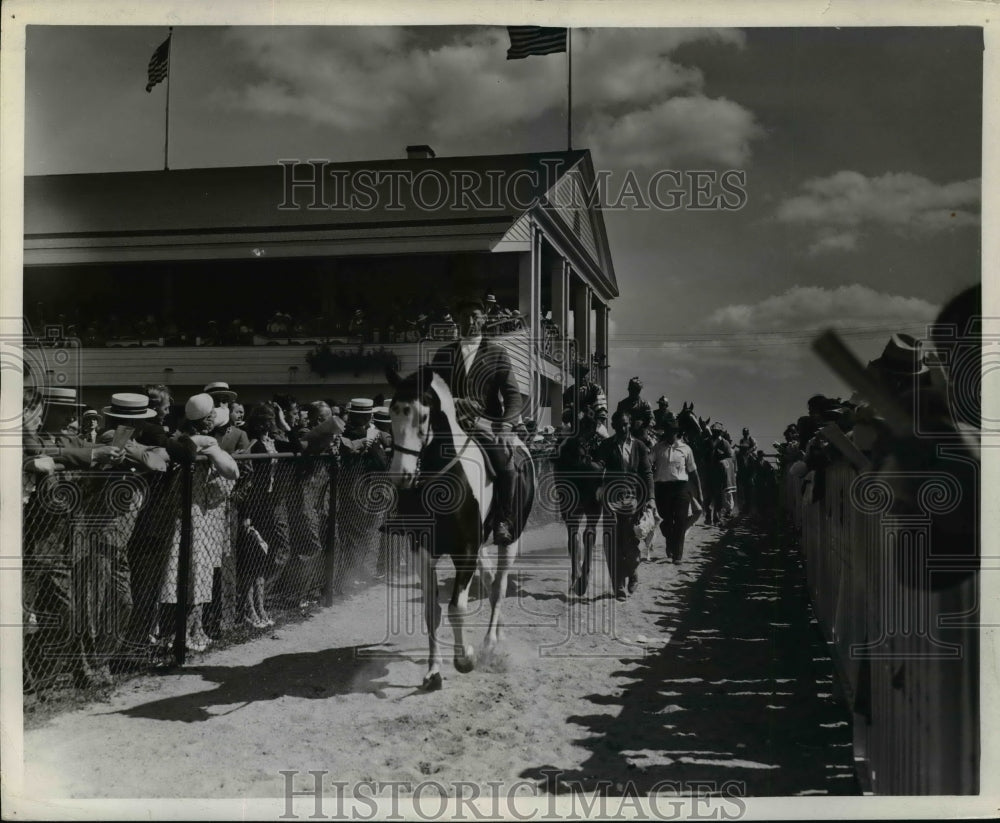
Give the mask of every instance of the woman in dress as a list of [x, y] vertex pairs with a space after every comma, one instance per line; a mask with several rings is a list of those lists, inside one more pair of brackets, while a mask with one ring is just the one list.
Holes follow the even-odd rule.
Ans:
[[[204, 604], [211, 602], [215, 548], [228, 533], [228, 497], [240, 473], [236, 461], [221, 449], [216, 439], [209, 434], [216, 427], [215, 404], [211, 396], [205, 393], [192, 396], [185, 405], [185, 419], [178, 430], [193, 442], [199, 454], [207, 459], [207, 463], [194, 466], [191, 519], [192, 523], [191, 592], [187, 622], [187, 648], [193, 651], [204, 651], [211, 641], [203, 630], [202, 613]], [[179, 518], [174, 531], [169, 563], [160, 594], [160, 603], [176, 604], [178, 567], [181, 531]]]

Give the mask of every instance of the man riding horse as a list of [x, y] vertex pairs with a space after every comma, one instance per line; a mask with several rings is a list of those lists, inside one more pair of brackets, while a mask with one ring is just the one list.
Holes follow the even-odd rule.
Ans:
[[509, 355], [501, 346], [483, 335], [487, 315], [483, 301], [467, 297], [455, 308], [460, 338], [441, 347], [434, 356], [432, 366], [448, 386], [455, 400], [459, 425], [478, 442], [488, 457], [495, 475], [493, 531], [496, 545], [505, 546], [512, 542], [511, 516], [516, 475], [513, 456], [517, 441], [513, 428], [520, 415], [523, 403]]

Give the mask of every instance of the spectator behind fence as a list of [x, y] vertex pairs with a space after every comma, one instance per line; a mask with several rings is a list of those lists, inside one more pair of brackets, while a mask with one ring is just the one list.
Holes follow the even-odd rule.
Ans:
[[[209, 634], [215, 634], [223, 621], [228, 623], [221, 628], [231, 628], [229, 622], [241, 604], [240, 589], [232, 545], [232, 535], [236, 533], [235, 509], [230, 509], [230, 528], [220, 535], [214, 552], [213, 593], [211, 605], [206, 608], [207, 630]], [[238, 396], [225, 381], [216, 381], [205, 386], [204, 391], [211, 396], [215, 405], [215, 427], [212, 432], [221, 449], [230, 455], [246, 453], [249, 447], [248, 434], [233, 423], [231, 413]], [[253, 474], [253, 464], [244, 463], [242, 471], [246, 474]], [[244, 482], [251, 482], [249, 477]]]
[[204, 392], [212, 397], [216, 409], [215, 414], [215, 428], [211, 434], [217, 439], [222, 450], [230, 454], [246, 452], [249, 443], [246, 433], [233, 424], [231, 417], [231, 406], [236, 402], [238, 395], [224, 382], [218, 381], [205, 385]]
[[87, 407], [81, 416], [80, 430], [79, 435], [81, 440], [88, 444], [96, 444], [100, 432], [101, 416], [96, 410]]
[[[266, 609], [265, 596], [265, 579], [276, 579], [276, 572], [286, 565], [290, 556], [290, 539], [286, 500], [286, 488], [290, 473], [283, 470], [282, 461], [271, 460], [257, 464], [249, 490], [238, 504], [240, 525], [236, 556], [243, 615], [244, 620], [256, 628], [264, 628], [274, 624]], [[297, 453], [301, 447], [297, 440], [279, 440], [278, 415], [282, 414], [280, 407], [275, 404], [257, 406], [248, 418], [246, 428], [250, 441], [249, 450], [251, 454]]]
[[[75, 387], [43, 387], [36, 393], [26, 391], [23, 442], [25, 490], [23, 515], [25, 568], [24, 595], [27, 625], [41, 628], [38, 639], [25, 648], [26, 678], [41, 677], [52, 673], [44, 670], [53, 665], [66, 666], [79, 685], [93, 685], [106, 682], [108, 673], [99, 665], [95, 671], [75, 629], [82, 604], [74, 600], [74, 573], [78, 570], [74, 558], [70, 519], [47, 504], [44, 485], [57, 483], [55, 475], [67, 469], [86, 469], [121, 466], [126, 458], [124, 449], [107, 445], [89, 445], [77, 436], [64, 434], [67, 424], [76, 419], [81, 409]], [[55, 661], [46, 651], [45, 647], [70, 648], [70, 654]], [[79, 497], [80, 488], [76, 486], [74, 497]]]
[[385, 452], [380, 443], [379, 430], [373, 425], [374, 403], [369, 398], [353, 398], [347, 406], [348, 419], [340, 440], [340, 453], [342, 469], [342, 481], [339, 489], [338, 522], [340, 539], [334, 591], [340, 593], [348, 575], [361, 565], [369, 552], [373, 536], [377, 533], [377, 521], [380, 513], [366, 506], [364, 492], [367, 475], [384, 471], [389, 467]]
[[[303, 461], [296, 476], [301, 492], [300, 513], [303, 521], [305, 545], [299, 548], [300, 559], [306, 560], [323, 552], [323, 512], [327, 510], [327, 497], [329, 493], [329, 464], [315, 459]], [[303, 454], [316, 457], [335, 454], [338, 448], [337, 441], [344, 431], [344, 422], [334, 414], [330, 405], [324, 401], [317, 401], [309, 406], [309, 427], [302, 439]]]
[[[156, 420], [157, 412], [149, 406], [149, 395], [133, 393], [118, 393], [111, 396], [111, 404], [103, 409], [105, 430], [98, 440], [103, 443], [118, 442], [126, 453], [120, 469], [146, 476], [132, 486], [132, 495], [118, 495], [119, 503], [109, 512], [106, 493], [107, 480], [91, 477], [91, 497], [95, 503], [95, 523], [102, 516], [113, 513], [112, 517], [96, 529], [90, 528], [88, 544], [92, 551], [89, 563], [75, 573], [76, 581], [84, 592], [83, 614], [78, 615], [83, 632], [83, 654], [93, 656], [95, 665], [103, 657], [105, 661], [115, 653], [126, 634], [137, 650], [146, 650], [146, 638], [133, 636], [130, 629], [137, 580], [131, 568], [129, 553], [136, 546], [133, 537], [138, 526], [149, 521], [141, 515], [149, 505], [160, 480], [169, 468], [169, 456], [164, 446], [144, 445], [136, 440], [146, 421]], [[144, 595], [148, 595], [148, 579], [137, 581]], [[145, 609], [149, 603], [145, 599], [141, 604]], [[147, 570], [140, 564], [138, 572]], [[150, 535], [139, 534], [140, 540]]]
[[[227, 516], [227, 500], [233, 484], [238, 479], [240, 471], [232, 457], [222, 450], [211, 433], [217, 426], [215, 400], [205, 392], [190, 397], [185, 405], [185, 418], [179, 430], [195, 445], [199, 454], [208, 458], [208, 465], [196, 467], [193, 478], [191, 521], [192, 529], [190, 601], [186, 628], [188, 649], [203, 652], [211, 642], [203, 628], [203, 606], [212, 600], [213, 571], [218, 542], [231, 529]], [[179, 513], [175, 526], [169, 564], [160, 595], [160, 603], [171, 604], [176, 602], [181, 526]]]
[[157, 385], [146, 385], [143, 390], [150, 400], [150, 408], [156, 413], [153, 421], [168, 433], [172, 433], [175, 429], [175, 422], [171, 416], [171, 408], [173, 400], [171, 392], [167, 386], [161, 384]]
[[961, 491], [952, 506], [937, 505], [930, 518], [931, 530], [927, 550], [933, 557], [917, 555], [918, 547], [910, 544], [897, 553], [897, 574], [907, 586], [937, 590], [955, 586], [977, 573], [980, 565], [980, 495], [976, 493], [982, 481], [980, 467], [981, 389], [983, 360], [981, 286], [974, 286], [957, 295], [944, 306], [931, 329], [931, 339], [943, 365], [940, 385], [929, 385], [921, 372], [914, 375], [915, 392], [930, 392], [935, 396], [912, 406], [922, 411], [939, 410], [937, 419], [920, 420], [921, 434], [910, 438], [892, 437], [877, 468], [894, 490], [892, 514], [922, 513], [927, 501], [921, 499], [923, 484], [936, 475], [947, 474]]

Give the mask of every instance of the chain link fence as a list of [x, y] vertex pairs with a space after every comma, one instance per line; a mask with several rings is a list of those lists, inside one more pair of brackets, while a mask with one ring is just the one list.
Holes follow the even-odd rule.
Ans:
[[401, 546], [378, 531], [392, 500], [373, 479], [371, 467], [353, 456], [233, 455], [240, 467], [239, 480], [225, 480], [208, 462], [172, 466], [167, 472], [60, 471], [23, 486], [23, 675], [26, 698], [42, 699], [65, 690], [98, 690], [120, 677], [157, 667], [183, 664], [189, 655], [216, 645], [243, 641], [279, 623], [307, 614], [313, 607], [367, 586], [390, 566], [405, 562]]

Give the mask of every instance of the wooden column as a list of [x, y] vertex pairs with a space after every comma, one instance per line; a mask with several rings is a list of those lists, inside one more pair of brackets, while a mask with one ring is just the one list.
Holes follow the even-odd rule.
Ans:
[[599, 300], [595, 305], [596, 321], [596, 338], [595, 351], [603, 357], [604, 366], [598, 370], [597, 381], [603, 386], [606, 395], [608, 391], [608, 383], [609, 333], [609, 306]]
[[576, 344], [577, 356], [589, 362], [589, 358], [593, 351], [591, 337], [591, 311], [592, 293], [590, 287], [577, 277], [573, 282], [574, 339]]
[[569, 344], [570, 276], [571, 276], [569, 262], [559, 258], [551, 268], [552, 319], [559, 331], [556, 354], [561, 357], [561, 372], [562, 378], [554, 388], [551, 404], [551, 424], [558, 427], [562, 414], [562, 393], [571, 377], [569, 358], [573, 355], [572, 348]]

